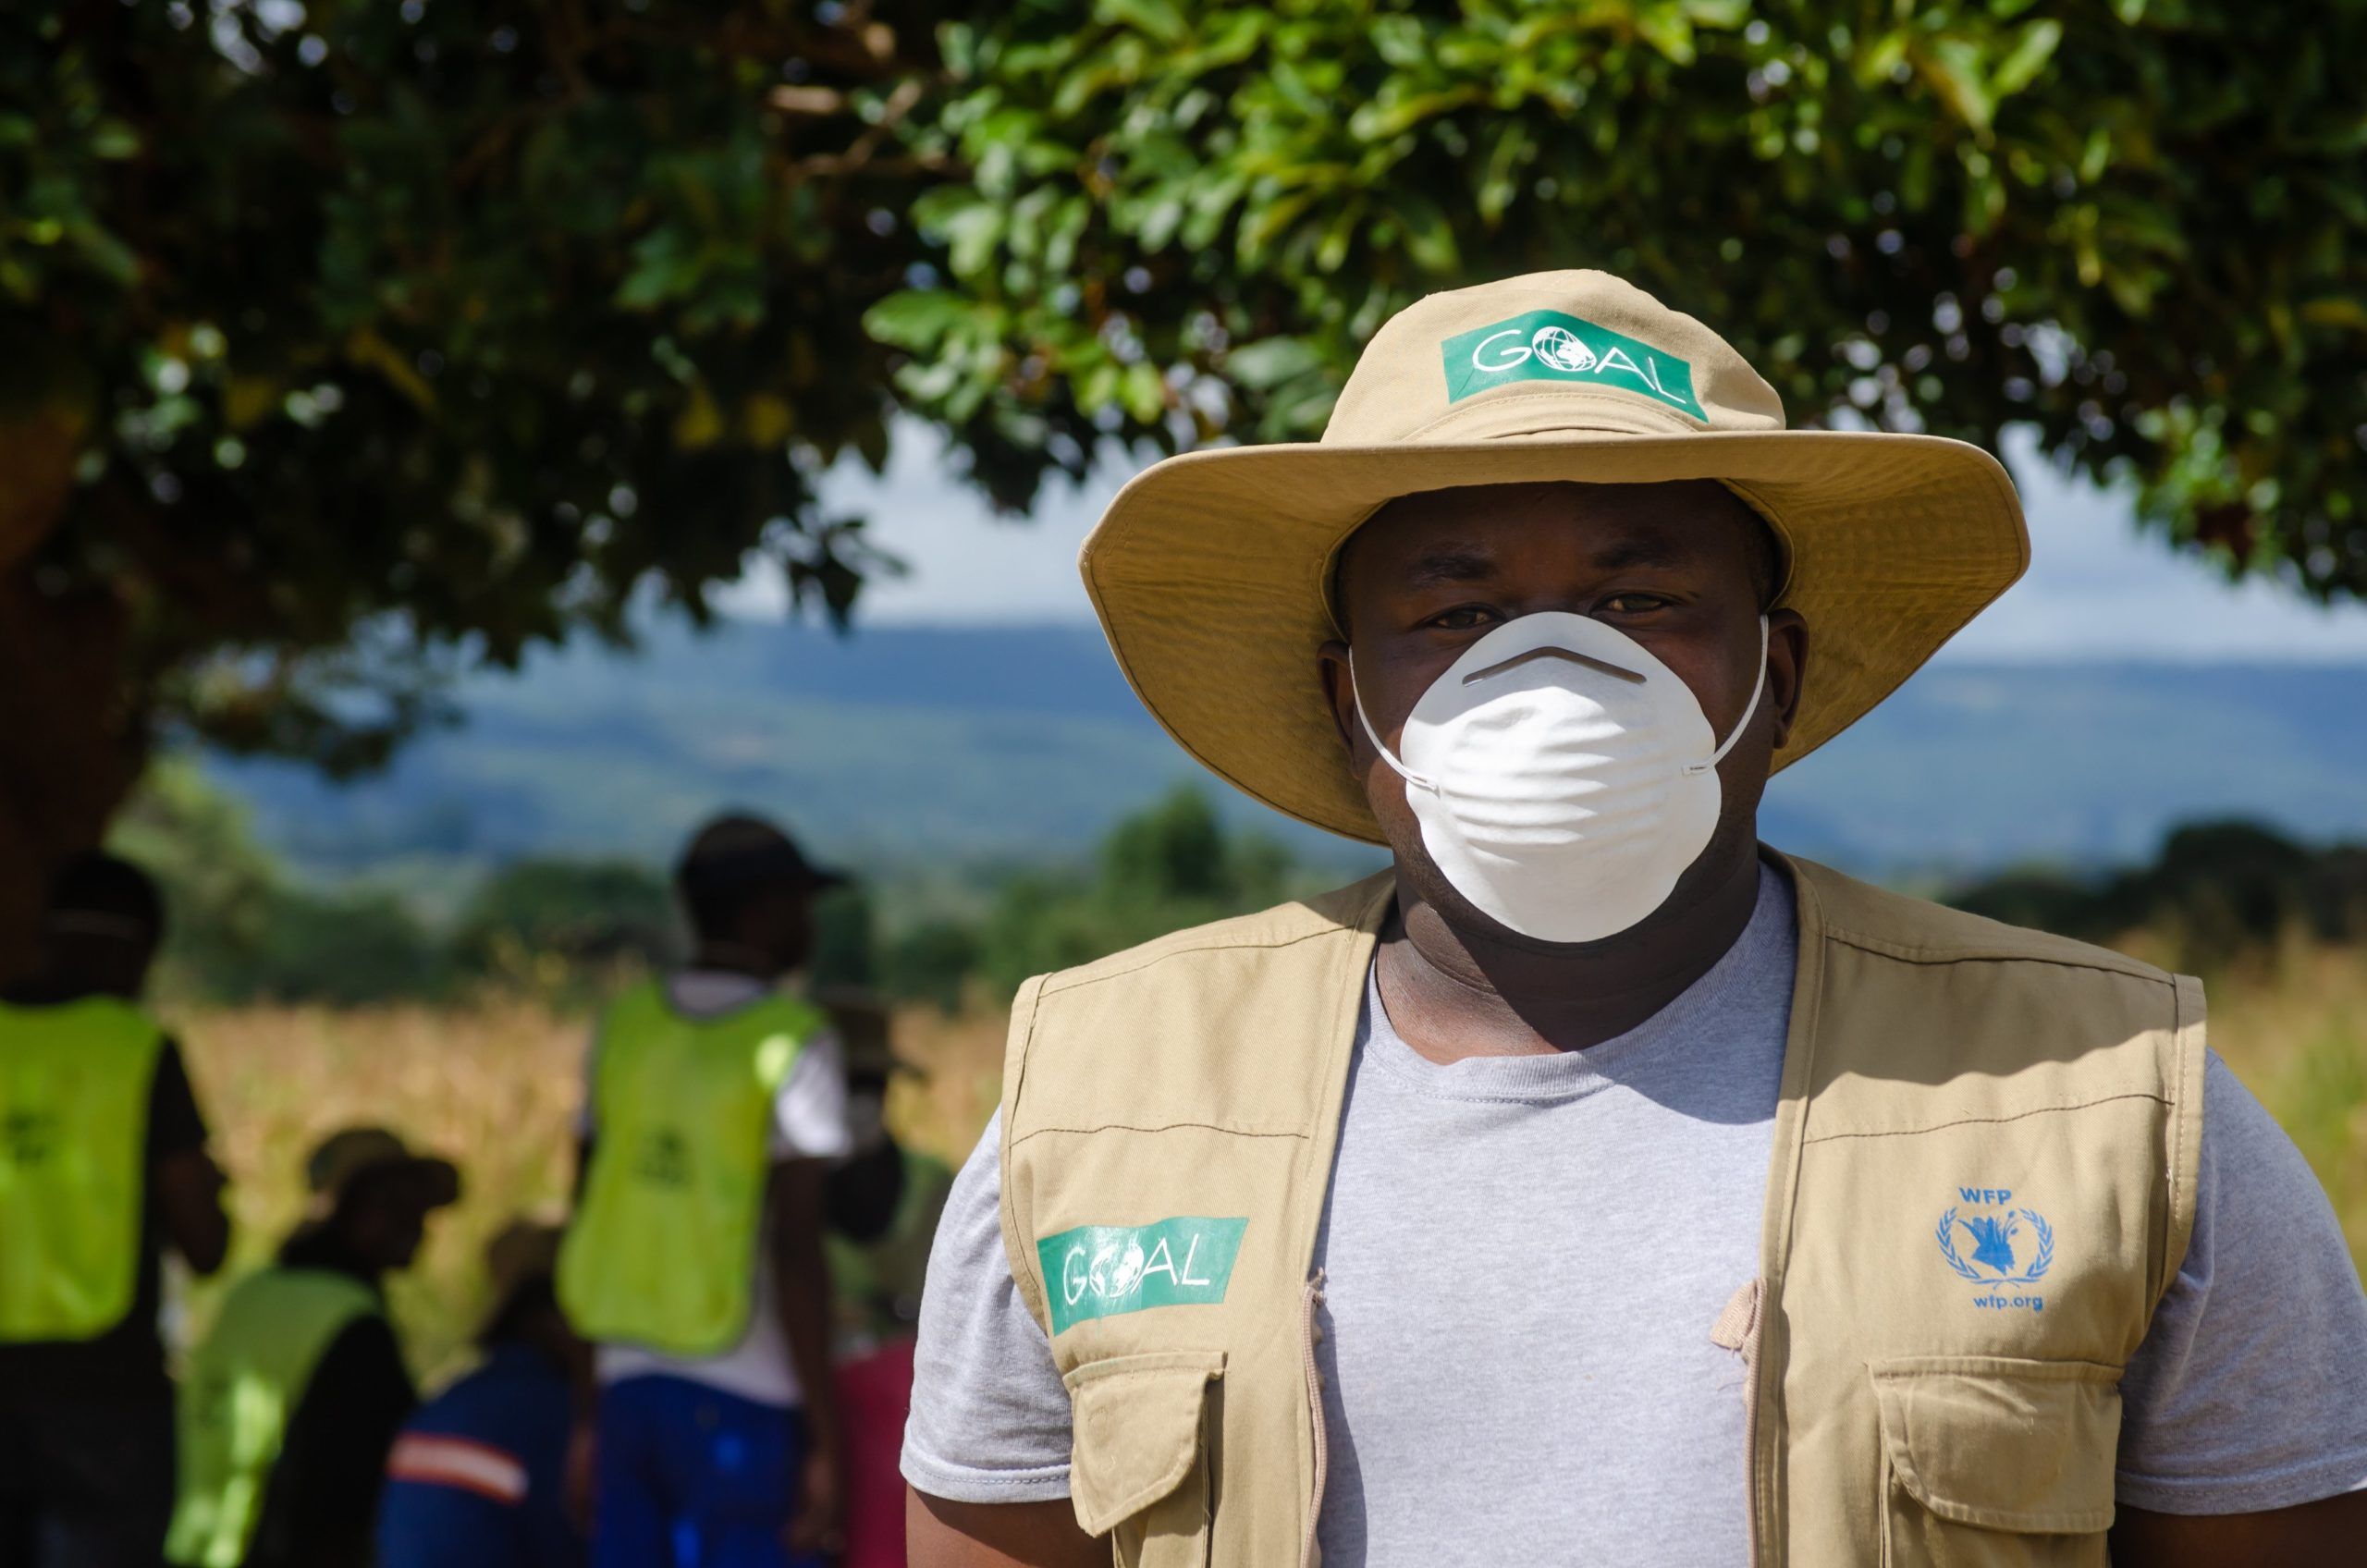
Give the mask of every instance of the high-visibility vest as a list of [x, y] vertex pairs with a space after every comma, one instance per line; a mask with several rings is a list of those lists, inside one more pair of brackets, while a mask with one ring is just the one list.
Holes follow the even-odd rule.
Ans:
[[561, 1250], [558, 1277], [558, 1300], [579, 1333], [596, 1342], [632, 1342], [680, 1356], [720, 1354], [739, 1342], [748, 1327], [768, 1161], [768, 1129], [778, 1092], [803, 1047], [825, 1023], [820, 1011], [788, 997], [771, 997], [728, 1013], [695, 1020], [677, 1013], [655, 983], [636, 987], [611, 1005], [601, 1028], [593, 1092], [596, 1140], [578, 1213]]
[[[2205, 1045], [2201, 987], [2119, 955], [1896, 896], [1780, 856], [1796, 886], [1798, 949], [1757, 1269], [1716, 1319], [1667, 1329], [1735, 1351], [1748, 1452], [1739, 1453], [1756, 1568], [1982, 1564], [2103, 1568], [2113, 1514], [2120, 1377], [2179, 1267], [2193, 1226]], [[1014, 1000], [1001, 1117], [1004, 1241], [1019, 1296], [1045, 1331], [1074, 1406], [1071, 1500], [1079, 1522], [1133, 1568], [1316, 1562], [1328, 1449], [1314, 1342], [1323, 1282], [1312, 1268], [1368, 967], [1394, 891], [1386, 876], [1338, 893], [1175, 936], [1024, 986]]]
[[146, 1182], [146, 1138], [153, 1084], [164, 1035], [134, 1007], [112, 998], [92, 998], [47, 1007], [0, 1006], [0, 1342], [85, 1340], [114, 1327], [127, 1316], [135, 1294]]
[[250, 1276], [231, 1290], [213, 1329], [191, 1360], [178, 1393], [178, 1491], [166, 1551], [167, 1562], [187, 1568], [238, 1568], [248, 1554], [288, 1427], [326, 1350], [350, 1324], [385, 1312], [379, 1293], [354, 1277], [330, 1269], [273, 1266]]

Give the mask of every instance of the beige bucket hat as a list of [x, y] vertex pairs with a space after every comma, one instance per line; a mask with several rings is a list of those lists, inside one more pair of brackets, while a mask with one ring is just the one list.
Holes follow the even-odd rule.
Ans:
[[1979, 447], [1906, 433], [1786, 430], [1779, 397], [1734, 349], [1699, 322], [1604, 273], [1564, 270], [1429, 296], [1386, 322], [1362, 354], [1318, 443], [1208, 449], [1149, 467], [1122, 489], [1083, 546], [1079, 568], [1119, 664], [1145, 705], [1185, 750], [1229, 782], [1290, 815], [1356, 839], [1382, 838], [1340, 744], [1318, 672], [1317, 649], [1335, 635], [1330, 579], [1340, 546], [1382, 503], [1404, 495], [1460, 486], [1539, 481], [1616, 483], [1717, 479], [1755, 508], [1777, 533], [1787, 558], [1782, 602], [1807, 619], [1814, 649], [1797, 721], [1776, 767], [1799, 760], [1883, 700], [2025, 570], [2030, 546], [2018, 500], [2003, 466]]

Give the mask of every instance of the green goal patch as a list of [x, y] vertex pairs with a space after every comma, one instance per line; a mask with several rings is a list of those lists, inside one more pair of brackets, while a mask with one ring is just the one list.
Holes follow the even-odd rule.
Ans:
[[1036, 1245], [1046, 1288], [1054, 1335], [1076, 1323], [1163, 1306], [1221, 1303], [1247, 1222], [1245, 1218], [1177, 1217], [1141, 1226], [1082, 1226], [1039, 1239]]
[[1663, 401], [1706, 423], [1707, 416], [1696, 394], [1689, 362], [1616, 332], [1555, 310], [1538, 310], [1457, 335], [1443, 341], [1442, 353], [1450, 403], [1507, 383], [1534, 380], [1592, 383], [1637, 393]]

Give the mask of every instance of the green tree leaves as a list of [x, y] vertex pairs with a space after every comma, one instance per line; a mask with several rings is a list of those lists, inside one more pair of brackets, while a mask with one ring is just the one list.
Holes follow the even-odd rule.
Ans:
[[1048, 472], [1085, 473], [1097, 451], [1316, 435], [1366, 337], [1425, 292], [1525, 271], [1595, 265], [1625, 276], [1725, 333], [1776, 385], [1797, 423], [1847, 421], [1991, 442], [2019, 422], [2061, 465], [2131, 484], [2144, 520], [2173, 538], [2324, 599], [2367, 593], [2367, 119], [2361, 111], [2367, 8], [2316, 7], [2299, 43], [2288, 13], [2231, 0], [1962, 0], [1908, 6], [1854, 0], [1032, 0], [1023, 6], [937, 0], [602, 0], [526, 8], [444, 0], [111, 5], [32, 0], [0, 10], [0, 604], [122, 664], [104, 702], [21, 652], [0, 667], [29, 712], [90, 714], [73, 746], [0, 739], [0, 775], [49, 781], [0, 802], [0, 949], [43, 861], [88, 836], [158, 729], [363, 766], [424, 718], [448, 671], [586, 629], [624, 638], [632, 604], [656, 598], [705, 615], [710, 588], [768, 553], [808, 603], [843, 619], [878, 559], [856, 521], [821, 513], [818, 477], [844, 457], [882, 464], [898, 410], [939, 423], [963, 470], [1000, 507], [1024, 508]]
[[[841, 453], [884, 454], [891, 399], [885, 349], [860, 328], [863, 308], [901, 287], [919, 251], [900, 216], [931, 177], [885, 142], [881, 104], [934, 65], [927, 16], [895, 26], [788, 4], [724, 8], [654, 0], [554, 8], [323, 1], [298, 6], [81, 6], [31, 0], [0, 22], [0, 342], [20, 374], [11, 398], [76, 411], [88, 433], [69, 493], [18, 521], [53, 583], [97, 585], [135, 606], [133, 689], [180, 726], [228, 744], [331, 753], [347, 731], [398, 723], [454, 657], [504, 660], [582, 624], [620, 636], [634, 595], [656, 594], [703, 614], [708, 587], [763, 549], [783, 561], [802, 595], [842, 618], [872, 560], [858, 528], [815, 513], [815, 483]], [[47, 428], [0, 423], [6, 459]], [[257, 716], [306, 704], [301, 723]]]
[[1993, 443], [2007, 423], [2030, 423], [2057, 462], [2133, 485], [2144, 521], [2175, 538], [2322, 598], [2367, 593], [2367, 388], [2356, 370], [2367, 312], [2367, 194], [2356, 60], [2367, 57], [2367, 13], [2342, 6], [2313, 13], [2311, 48], [2292, 47], [2286, 18], [2227, 0], [2099, 7], [2016, 0], [1887, 7], [1849, 0], [1337, 1], [1152, 7], [1046, 0], [947, 31], [948, 82], [907, 127], [910, 142], [967, 171], [914, 214], [943, 260], [934, 309], [972, 308], [956, 383], [904, 386], [914, 406], [1014, 425], [1026, 411], [1078, 409], [1106, 435], [1174, 448], [1220, 437], [1311, 438], [1370, 330], [1423, 292], [1523, 271], [1595, 265], [1626, 276], [1726, 333], [1778, 386], [1796, 423], [1860, 422]]

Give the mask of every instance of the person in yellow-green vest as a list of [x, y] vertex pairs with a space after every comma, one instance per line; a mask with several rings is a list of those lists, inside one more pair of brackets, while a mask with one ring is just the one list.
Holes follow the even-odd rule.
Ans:
[[395, 1133], [377, 1127], [353, 1127], [325, 1138], [307, 1161], [312, 1213], [284, 1245], [276, 1261], [234, 1285], [183, 1376], [178, 1403], [179, 1488], [165, 1556], [179, 1568], [362, 1568], [370, 1562], [374, 1519], [390, 1446], [418, 1401], [383, 1299], [384, 1280], [413, 1263], [430, 1214], [459, 1199], [460, 1176], [449, 1161], [411, 1152]]
[[[2330, 1203], [2293, 1144], [2206, 1046], [2202, 986], [2124, 955], [1901, 896], [1760, 843], [1762, 793], [1880, 703], [2017, 577], [2032, 548], [2010, 475], [1988, 451], [1932, 435], [1787, 427], [1777, 391], [1714, 327], [1606, 273], [1571, 269], [1429, 295], [1379, 326], [1316, 442], [1184, 453], [1126, 484], [1082, 550], [1084, 582], [1132, 689], [1193, 756], [1269, 807], [1386, 851], [1389, 868], [1352, 887], [1189, 930], [1022, 986], [1013, 999], [1000, 1112], [950, 1195], [928, 1268], [904, 1457], [915, 1564], [1389, 1568], [1473, 1563], [2044, 1568], [2356, 1567], [2367, 1534], [2367, 1304]], [[1768, 367], [1801, 386], [1859, 348], [1914, 365], [1939, 337], [1905, 316], [1846, 341], [1772, 347]], [[1858, 798], [1944, 852], [1951, 826], [1931, 797], [1858, 787]], [[1704, 302], [1732, 301], [1732, 279], [1653, 267]], [[1650, 254], [1648, 237], [1571, 236], [1602, 254]], [[1783, 322], [1750, 320], [1746, 343], [1784, 345]], [[1829, 785], [1853, 766], [1846, 743], [1817, 761]]]
[[772, 1568], [840, 1548], [843, 1466], [830, 1359], [830, 1285], [823, 1246], [825, 1177], [848, 1149], [842, 1051], [821, 1010], [781, 988], [812, 950], [815, 897], [842, 879], [810, 864], [787, 834], [754, 817], [729, 816], [699, 831], [677, 867], [677, 889], [696, 940], [689, 966], [622, 995], [602, 1017], [589, 1061], [579, 1207], [559, 1260], [559, 1300], [580, 1333], [594, 1342], [599, 1391], [594, 1560], [598, 1568]]
[[0, 1562], [11, 1568], [109, 1568], [153, 1563], [162, 1544], [173, 1491], [172, 1395], [159, 1329], [162, 1256], [169, 1249], [200, 1275], [218, 1268], [228, 1243], [220, 1173], [207, 1151], [207, 1133], [178, 1047], [137, 1004], [165, 927], [162, 901], [148, 876], [127, 862], [96, 852], [73, 861], [54, 879], [42, 925], [40, 969], [0, 994]]

